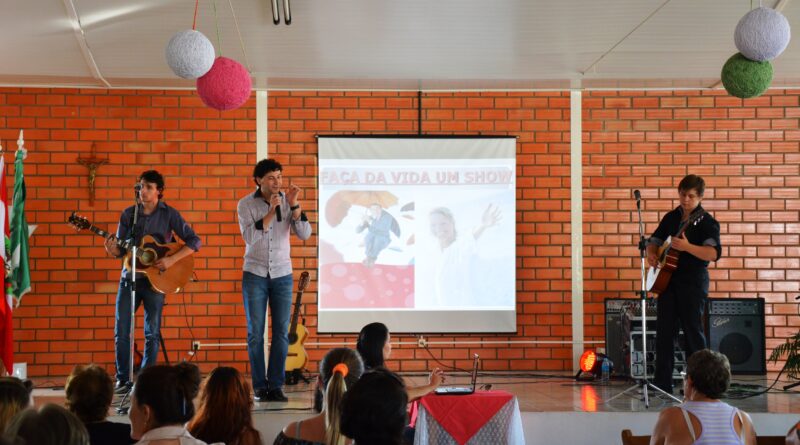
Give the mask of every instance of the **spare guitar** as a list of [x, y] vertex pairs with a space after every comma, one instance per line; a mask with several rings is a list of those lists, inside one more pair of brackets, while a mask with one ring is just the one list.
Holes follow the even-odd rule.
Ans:
[[302, 371], [307, 363], [308, 357], [303, 345], [308, 336], [308, 331], [303, 325], [298, 323], [302, 295], [309, 282], [309, 272], [303, 271], [299, 279], [298, 291], [296, 297], [288, 335], [289, 340], [289, 344], [285, 367], [286, 374], [293, 371]]
[[[658, 264], [654, 267], [650, 267], [647, 274], [646, 285], [648, 291], [656, 294], [660, 294], [666, 290], [673, 273], [676, 270], [681, 252], [676, 250], [671, 249], [672, 237], [670, 235], [658, 249]], [[696, 226], [705, 216], [706, 212], [698, 212], [690, 215], [688, 219], [681, 225], [678, 232], [674, 237], [679, 237], [691, 226]]]
[[[170, 267], [163, 271], [153, 265], [159, 259], [173, 254], [182, 248], [183, 244], [178, 242], [162, 244], [158, 242], [150, 235], [146, 235], [142, 240], [136, 251], [136, 264], [137, 272], [143, 272], [148, 278], [153, 289], [158, 292], [166, 294], [179, 292], [191, 278], [193, 270], [193, 256], [189, 255], [177, 261]], [[124, 260], [127, 270], [132, 270], [131, 258], [132, 254], [131, 242], [116, 239], [113, 235], [93, 225], [85, 218], [73, 212], [68, 219], [68, 223], [78, 230], [87, 229], [104, 238], [113, 238], [119, 247], [128, 250]]]

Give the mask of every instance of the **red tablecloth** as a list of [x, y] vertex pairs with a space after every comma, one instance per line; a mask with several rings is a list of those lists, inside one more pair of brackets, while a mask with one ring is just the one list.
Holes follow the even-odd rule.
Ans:
[[467, 395], [443, 395], [429, 394], [421, 399], [421, 403], [425, 409], [448, 434], [460, 445], [464, 445], [491, 419], [508, 403], [515, 397], [506, 391], [478, 391], [473, 394]]

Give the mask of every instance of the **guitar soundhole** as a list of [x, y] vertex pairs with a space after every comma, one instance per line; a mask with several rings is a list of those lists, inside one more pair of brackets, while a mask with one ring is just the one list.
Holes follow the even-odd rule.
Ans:
[[139, 262], [146, 266], [150, 266], [158, 259], [157, 255], [155, 251], [150, 249], [143, 249], [141, 254], [139, 256]]
[[293, 345], [294, 344], [296, 343], [298, 339], [298, 335], [295, 333], [290, 333], [288, 336], [289, 344]]

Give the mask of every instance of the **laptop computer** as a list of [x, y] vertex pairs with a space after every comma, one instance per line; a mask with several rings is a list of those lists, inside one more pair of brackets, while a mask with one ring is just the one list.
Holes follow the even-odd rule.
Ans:
[[473, 366], [472, 373], [471, 382], [471, 386], [469, 387], [445, 386], [437, 388], [435, 391], [436, 394], [445, 395], [463, 395], [472, 394], [475, 392], [476, 386], [479, 363], [479, 354], [474, 354]]

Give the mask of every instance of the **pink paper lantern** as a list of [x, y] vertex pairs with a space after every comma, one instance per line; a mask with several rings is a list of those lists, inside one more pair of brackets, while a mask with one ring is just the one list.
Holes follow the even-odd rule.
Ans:
[[239, 108], [249, 99], [251, 91], [251, 78], [244, 66], [234, 60], [223, 57], [217, 57], [209, 71], [197, 79], [197, 91], [201, 99], [208, 107], [223, 111]]

